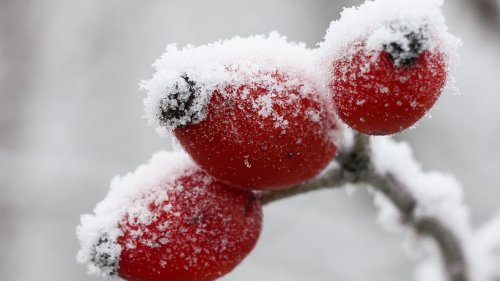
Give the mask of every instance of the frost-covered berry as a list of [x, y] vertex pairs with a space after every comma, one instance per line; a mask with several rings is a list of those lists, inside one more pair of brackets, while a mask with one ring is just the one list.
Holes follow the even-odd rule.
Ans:
[[219, 180], [239, 188], [263, 190], [289, 187], [314, 177], [331, 161], [336, 151], [335, 140], [339, 126], [332, 104], [328, 98], [326, 85], [319, 82], [311, 58], [311, 52], [303, 45], [291, 44], [275, 33], [266, 38], [259, 36], [247, 38], [237, 38], [204, 46], [186, 48], [182, 50], [169, 49], [156, 64], [157, 71], [151, 80], [143, 84], [149, 94], [145, 101], [146, 113], [151, 123], [161, 131], [173, 132], [180, 143], [198, 165]]
[[321, 62], [325, 70], [325, 81], [329, 86], [333, 102], [341, 119], [356, 131], [372, 135], [385, 135], [399, 132], [415, 124], [436, 102], [448, 80], [448, 70], [460, 41], [448, 33], [441, 10], [442, 1], [429, 0], [413, 1], [386, 0], [367, 1], [359, 7], [347, 9], [343, 12], [340, 20], [332, 23], [325, 37], [325, 41], [320, 44]]
[[98, 205], [94, 215], [83, 216], [78, 232], [83, 247], [78, 256], [80, 262], [88, 263], [90, 271], [109, 277], [118, 276], [129, 281], [212, 281], [231, 271], [241, 262], [254, 247], [261, 231], [262, 211], [260, 204], [252, 192], [232, 188], [215, 180], [188, 160], [186, 155], [181, 156], [165, 152], [156, 155], [149, 165], [140, 167], [135, 173], [113, 180], [112, 189], [104, 201]]
[[332, 61], [332, 74], [329, 86], [332, 94], [334, 103], [340, 118], [352, 128], [365, 134], [378, 135], [385, 135], [399, 132], [415, 124], [434, 104], [440, 95], [447, 79], [446, 68], [442, 53], [436, 50], [432, 51], [426, 50], [422, 47], [425, 43], [425, 39], [418, 33], [409, 33], [404, 36], [408, 40], [404, 45], [399, 42], [391, 42], [383, 46], [384, 50], [380, 51], [368, 50], [365, 42], [357, 42], [349, 47], [349, 53]]
[[261, 230], [261, 208], [253, 193], [234, 189], [215, 181], [203, 171], [197, 171], [182, 176], [172, 184], [161, 186], [168, 191], [147, 206], [153, 217], [152, 222], [144, 223], [134, 216], [127, 215], [119, 225], [124, 235], [118, 238], [118, 243], [122, 248], [119, 260], [118, 273], [122, 278], [132, 281], [161, 281], [165, 280], [178, 281], [190, 280], [195, 281], [212, 281], [232, 270], [254, 247]]
[[317, 175], [329, 162], [334, 156], [336, 149], [332, 136], [337, 124], [332, 110], [326, 107], [316, 88], [306, 81], [279, 72], [267, 73], [257, 72], [253, 78], [242, 84], [233, 84], [229, 80], [222, 89], [214, 92], [208, 105], [206, 119], [196, 124], [175, 128], [174, 134], [185, 149], [198, 164], [210, 174], [223, 181], [242, 188], [255, 189], [273, 189], [286, 187], [299, 183]]

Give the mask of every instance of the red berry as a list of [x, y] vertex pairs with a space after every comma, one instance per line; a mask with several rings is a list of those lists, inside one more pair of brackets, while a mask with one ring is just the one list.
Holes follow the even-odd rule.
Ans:
[[116, 265], [118, 276], [130, 281], [212, 281], [234, 269], [254, 247], [261, 231], [262, 210], [260, 204], [252, 192], [231, 188], [215, 180], [205, 172], [198, 169], [189, 171], [174, 181], [158, 183], [157, 188], [136, 199], [124, 218], [119, 223], [118, 228], [121, 233], [116, 240], [121, 249], [118, 259], [113, 258], [107, 249], [114, 249], [113, 245], [108, 237], [102, 236], [94, 247], [92, 262], [105, 270], [112, 276], [116, 274]]
[[373, 135], [385, 135], [399, 132], [415, 124], [434, 104], [440, 95], [445, 84], [447, 75], [443, 53], [437, 50], [425, 50], [422, 43], [423, 37], [410, 33], [405, 36], [410, 40], [408, 45], [405, 49], [397, 43], [386, 44], [383, 51], [367, 51], [364, 43], [353, 44], [341, 56], [334, 59], [331, 64], [331, 79], [329, 85], [339, 117], [352, 128], [363, 133]]
[[212, 93], [208, 104], [206, 118], [198, 123], [176, 128], [174, 134], [196, 163], [216, 178], [231, 185], [247, 189], [275, 189], [288, 187], [314, 177], [325, 167], [334, 156], [336, 148], [333, 142], [332, 132], [338, 125], [332, 109], [326, 107], [318, 89], [311, 83], [291, 77], [282, 72], [266, 73], [259, 72], [245, 84], [233, 84], [229, 82]]

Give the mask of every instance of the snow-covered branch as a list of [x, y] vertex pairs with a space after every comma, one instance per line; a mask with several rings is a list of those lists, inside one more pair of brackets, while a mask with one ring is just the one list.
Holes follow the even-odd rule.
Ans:
[[[452, 192], [460, 193], [460, 189], [456, 190], [453, 180], [449, 181], [447, 177], [438, 177], [434, 174], [421, 173], [420, 177], [436, 177], [440, 180], [432, 179], [435, 183], [441, 181], [453, 187], [446, 193], [451, 197], [456, 199], [439, 200], [440, 196], [424, 194], [415, 194], [417, 187], [409, 187], [405, 182], [404, 175], [397, 174], [397, 169], [381, 171], [380, 165], [377, 161], [376, 156], [372, 157], [373, 144], [370, 146], [369, 136], [358, 134], [352, 148], [348, 151], [340, 154], [334, 166], [314, 180], [286, 190], [266, 192], [259, 194], [262, 203], [266, 204], [303, 193], [326, 188], [340, 187], [347, 183], [366, 183], [385, 196], [399, 212], [398, 221], [404, 225], [412, 228], [416, 233], [426, 235], [434, 239], [441, 253], [444, 268], [449, 281], [465, 281], [470, 280], [469, 267], [469, 262], [466, 257], [465, 240], [470, 231], [467, 218], [462, 204], [460, 195], [456, 196]], [[448, 210], [453, 207], [458, 215], [454, 218], [442, 216], [443, 208]], [[415, 172], [421, 172], [417, 164], [413, 164]], [[407, 157], [405, 162], [414, 161], [412, 157]], [[413, 182], [425, 182], [425, 180], [414, 179]], [[423, 186], [419, 189], [435, 188]], [[395, 162], [399, 166], [402, 162]], [[389, 159], [392, 155], [386, 155]], [[443, 189], [448, 190], [449, 186]]]
[[394, 176], [390, 174], [383, 176], [373, 173], [366, 177], [366, 181], [377, 190], [381, 192], [398, 208], [405, 223], [412, 226], [417, 232], [431, 236], [436, 242], [440, 250], [447, 273], [450, 281], [463, 281], [470, 280], [468, 276], [468, 268], [467, 261], [464, 255], [463, 243], [459, 239], [457, 234], [437, 217], [425, 216], [416, 216], [415, 211], [419, 203], [408, 191], [403, 185], [395, 180]]

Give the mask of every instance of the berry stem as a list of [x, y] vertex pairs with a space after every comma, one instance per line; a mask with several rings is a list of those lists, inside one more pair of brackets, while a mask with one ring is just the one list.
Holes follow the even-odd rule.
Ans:
[[367, 184], [385, 195], [399, 210], [405, 224], [413, 228], [416, 232], [429, 236], [434, 239], [441, 253], [444, 267], [447, 273], [449, 281], [468, 281], [468, 267], [464, 253], [464, 247], [458, 238], [458, 234], [451, 229], [438, 217], [422, 216], [415, 216], [415, 210], [421, 204], [412, 194], [394, 175], [389, 173], [382, 175], [375, 172], [371, 160], [369, 135], [357, 134], [355, 138], [355, 143], [349, 151], [340, 153], [337, 158], [338, 165], [326, 171], [313, 180], [285, 190], [269, 191], [258, 193], [259, 200], [264, 205], [301, 194], [321, 189], [341, 187], [349, 183]]

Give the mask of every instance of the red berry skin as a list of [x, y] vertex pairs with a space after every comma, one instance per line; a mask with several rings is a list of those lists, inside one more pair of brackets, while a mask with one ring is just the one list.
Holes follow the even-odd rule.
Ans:
[[120, 227], [124, 234], [117, 239], [122, 249], [119, 260], [118, 275], [127, 281], [213, 281], [235, 268], [254, 247], [261, 231], [262, 219], [262, 209], [252, 192], [231, 188], [215, 180], [203, 171], [199, 170], [178, 178], [174, 183], [162, 186], [167, 192], [149, 205], [149, 211], [155, 216], [150, 224], [138, 223], [136, 218], [127, 217], [121, 222]]
[[[259, 99], [270, 94], [270, 90], [263, 83], [253, 82], [247, 85], [236, 86], [228, 85], [223, 92], [217, 91], [212, 94], [208, 107], [206, 119], [199, 123], [175, 129], [174, 134], [195, 162], [214, 177], [229, 184], [243, 189], [268, 190], [285, 188], [300, 183], [317, 175], [331, 160], [335, 154], [336, 148], [332, 140], [332, 132], [338, 125], [333, 109], [323, 108], [327, 102], [317, 100], [318, 93], [315, 88], [305, 95], [300, 92], [304, 86], [303, 84], [292, 86], [286, 83], [289, 78], [281, 74], [275, 73], [269, 76], [273, 84], [284, 89], [275, 92], [272, 98], [274, 102], [270, 116], [264, 117], [255, 106]], [[287, 123], [283, 126], [273, 118], [273, 114], [282, 117]]]
[[414, 62], [405, 66], [397, 66], [386, 51], [382, 51], [377, 54], [366, 52], [363, 47], [359, 47], [352, 55], [345, 55], [332, 61], [331, 79], [329, 85], [339, 117], [348, 125], [359, 132], [371, 135], [385, 135], [397, 133], [413, 125], [434, 105], [441, 93], [446, 81], [447, 74], [443, 54], [439, 52], [424, 50]]

